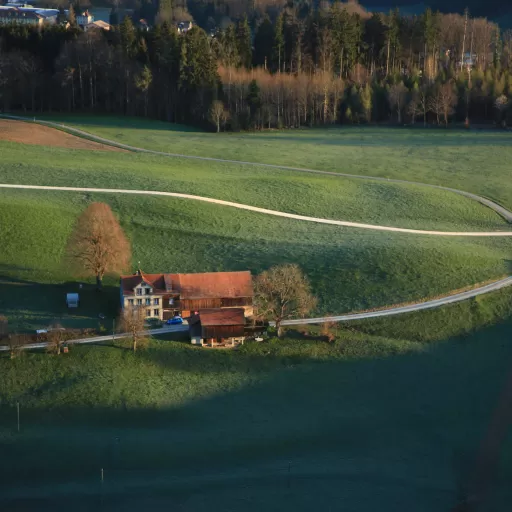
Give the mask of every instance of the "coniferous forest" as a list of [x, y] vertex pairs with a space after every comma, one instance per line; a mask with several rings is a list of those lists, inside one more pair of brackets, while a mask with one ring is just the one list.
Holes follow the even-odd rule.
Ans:
[[245, 130], [334, 124], [387, 123], [449, 126], [454, 123], [507, 125], [512, 123], [512, 31], [501, 31], [499, 26], [466, 10], [463, 14], [442, 13], [428, 9], [416, 16], [402, 15], [399, 9], [386, 13], [370, 13], [357, 3], [324, 2], [317, 6], [291, 1], [284, 5], [249, 9], [220, 28], [204, 13], [196, 17], [206, 20], [203, 27], [196, 25], [185, 33], [178, 33], [170, 5], [162, 3], [145, 15], [151, 22], [149, 31], [140, 29], [141, 7], [107, 31], [82, 31], [71, 19], [71, 27], [51, 26], [40, 29], [17, 25], [0, 26], [0, 110], [37, 113], [70, 112], [133, 115], [202, 126], [214, 130]]

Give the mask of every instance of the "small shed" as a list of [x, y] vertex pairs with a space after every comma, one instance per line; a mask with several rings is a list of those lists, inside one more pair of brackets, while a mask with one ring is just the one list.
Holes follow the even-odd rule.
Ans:
[[197, 344], [201, 345], [205, 342], [209, 342], [212, 344], [220, 342], [231, 342], [231, 344], [241, 341], [245, 338], [245, 317], [243, 308], [225, 308], [221, 309], [208, 309], [200, 310], [198, 314], [193, 315], [189, 320], [190, 335], [192, 344]]
[[79, 294], [77, 293], [67, 293], [66, 299], [66, 303], [68, 308], [77, 308], [79, 305]]

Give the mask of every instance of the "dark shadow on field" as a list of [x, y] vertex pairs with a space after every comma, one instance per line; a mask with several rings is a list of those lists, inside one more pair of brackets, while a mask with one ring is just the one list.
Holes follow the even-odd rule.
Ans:
[[[102, 313], [109, 322], [107, 329], [111, 328], [112, 319], [116, 317], [118, 311], [119, 297], [119, 290], [114, 286], [105, 286], [102, 292], [97, 292], [95, 286], [85, 283], [79, 289], [79, 282], [65, 282], [58, 284], [49, 284], [15, 278], [3, 273], [13, 268], [0, 268], [0, 314], [8, 318], [10, 332], [34, 331], [35, 329], [44, 328], [52, 323], [57, 322], [68, 328], [94, 328], [99, 326], [100, 319], [98, 315]], [[79, 293], [81, 303], [77, 309], [68, 309], [66, 302], [66, 293]]]
[[[420, 147], [432, 148], [446, 146], [499, 146], [510, 148], [512, 139], [504, 137], [505, 133], [501, 131], [467, 132], [460, 130], [450, 130], [446, 132], [431, 130], [420, 130], [405, 128], [397, 128], [391, 131], [388, 126], [385, 132], [383, 129], [382, 139], [379, 139], [379, 130], [374, 130], [367, 134], [361, 130], [351, 133], [350, 128], [337, 132], [338, 137], [321, 138], [321, 133], [317, 132], [317, 136], [309, 137], [299, 131], [297, 135], [284, 135], [280, 132], [276, 135], [268, 135], [258, 134], [254, 139], [259, 141], [280, 142], [285, 141], [297, 143], [308, 143], [317, 145], [342, 146], [357, 146], [378, 148], [383, 147], [389, 148], [390, 144], [398, 148], [402, 146], [406, 147], [413, 144], [415, 148]], [[403, 138], [390, 140], [390, 134], [398, 134], [400, 131]], [[445, 137], [448, 134], [457, 134], [456, 138]], [[327, 130], [326, 135], [335, 135]]]
[[72, 115], [68, 116], [51, 116], [47, 119], [60, 123], [70, 125], [75, 124], [85, 126], [93, 126], [108, 127], [124, 129], [134, 128], [143, 130], [144, 129], [155, 131], [165, 131], [189, 133], [206, 133], [197, 128], [189, 126], [162, 121], [147, 120], [143, 118], [123, 117], [115, 117], [96, 115], [89, 116], [85, 115], [75, 116]]
[[[171, 510], [199, 512], [209, 510], [339, 510], [340, 503], [350, 511], [450, 510], [460, 498], [469, 471], [512, 362], [512, 322], [480, 330], [470, 339], [455, 339], [431, 347], [428, 351], [387, 358], [300, 365], [273, 372], [246, 387], [169, 409], [143, 409], [132, 403], [122, 408], [61, 407], [50, 410], [23, 409], [23, 428], [19, 436], [15, 431], [15, 408], [0, 408], [0, 505], [4, 503], [2, 510]], [[512, 475], [511, 443], [504, 453], [499, 476], [489, 496], [489, 511], [506, 510], [512, 491], [507, 483]], [[100, 468], [106, 477], [102, 487], [100, 480]]]

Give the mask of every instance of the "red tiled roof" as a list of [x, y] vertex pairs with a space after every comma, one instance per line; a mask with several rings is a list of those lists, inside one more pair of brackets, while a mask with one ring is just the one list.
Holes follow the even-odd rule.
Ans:
[[253, 296], [253, 288], [251, 274], [248, 270], [239, 272], [219, 272], [188, 274], [176, 274], [177, 281], [175, 285], [179, 291], [181, 299], [218, 298], [226, 298], [249, 297]]
[[204, 309], [199, 311], [199, 319], [202, 326], [228, 326], [245, 325], [244, 308], [224, 308], [222, 309]]
[[239, 272], [220, 272], [185, 274], [148, 274], [143, 272], [139, 275], [121, 276], [121, 284], [124, 296], [133, 294], [133, 289], [143, 281], [152, 286], [155, 293], [163, 293], [170, 290], [180, 294], [180, 299], [225, 298], [252, 297], [253, 293], [252, 279], [250, 271], [241, 271]]
[[127, 276], [121, 276], [121, 286], [125, 295], [133, 293], [133, 289], [141, 283], [144, 282], [153, 287], [155, 293], [163, 293], [171, 289], [176, 280], [174, 274], [149, 274], [142, 272], [140, 275], [138, 274]]

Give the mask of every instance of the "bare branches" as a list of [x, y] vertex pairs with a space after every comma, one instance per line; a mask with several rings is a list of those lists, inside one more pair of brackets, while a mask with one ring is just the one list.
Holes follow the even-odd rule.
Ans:
[[67, 253], [77, 270], [96, 277], [98, 288], [101, 288], [103, 276], [109, 272], [121, 272], [128, 267], [131, 257], [130, 245], [120, 225], [108, 205], [104, 203], [92, 203], [81, 215], [78, 219], [73, 232], [69, 240]]
[[63, 327], [60, 324], [56, 323], [50, 326], [46, 336], [48, 344], [46, 348], [47, 352], [52, 353], [56, 355], [60, 355], [62, 346], [65, 341], [65, 332]]
[[133, 351], [135, 352], [145, 338], [144, 336], [146, 320], [143, 306], [129, 306], [124, 309], [121, 315], [118, 325], [121, 332], [129, 333], [131, 339]]
[[406, 86], [401, 82], [398, 84], [392, 85], [389, 90], [388, 94], [388, 98], [390, 106], [397, 114], [397, 120], [400, 125], [402, 122], [402, 114], [406, 104], [409, 92]]
[[288, 318], [302, 317], [316, 307], [317, 300], [311, 293], [310, 284], [298, 265], [291, 264], [274, 267], [258, 276], [255, 280], [255, 304], [257, 315], [261, 318], [275, 321], [278, 336], [282, 336], [282, 321]]

